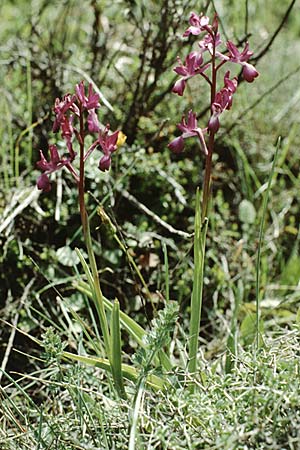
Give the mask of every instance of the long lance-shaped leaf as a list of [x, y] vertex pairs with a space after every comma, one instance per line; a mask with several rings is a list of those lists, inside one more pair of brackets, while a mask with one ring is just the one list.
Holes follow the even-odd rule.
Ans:
[[110, 332], [111, 340], [111, 350], [112, 354], [111, 358], [112, 372], [115, 386], [119, 395], [124, 398], [126, 397], [124, 387], [122, 370], [121, 353], [121, 344], [120, 321], [120, 312], [119, 303], [117, 299], [114, 300], [111, 316]]
[[83, 256], [78, 248], [75, 249], [83, 268], [87, 278], [92, 295], [97, 311], [99, 319], [104, 341], [105, 346], [106, 354], [109, 359], [111, 358], [110, 341], [109, 331], [105, 311], [104, 301], [102, 293], [99, 282], [97, 278], [97, 269], [95, 265], [96, 263], [92, 250], [91, 246], [89, 228], [86, 236], [88, 237], [87, 244], [89, 255], [90, 263], [94, 265], [93, 272], [92, 274]]
[[271, 169], [268, 180], [267, 189], [264, 197], [262, 211], [262, 216], [260, 225], [258, 246], [256, 264], [256, 318], [256, 350], [258, 350], [260, 341], [260, 327], [259, 325], [260, 319], [260, 273], [261, 251], [264, 233], [264, 228], [267, 210], [268, 201], [276, 165], [281, 141], [281, 137], [279, 137], [277, 143], [274, 157]]
[[[63, 352], [62, 356], [66, 359], [76, 361], [90, 366], [97, 367], [101, 368], [110, 373], [111, 373], [111, 365], [109, 359], [87, 356], [79, 355], [67, 352]], [[167, 380], [157, 376], [153, 374], [149, 374], [147, 378], [147, 385], [157, 390], [161, 390], [168, 384]], [[133, 367], [126, 364], [122, 364], [122, 373], [124, 378], [131, 381], [136, 382], [140, 375], [138, 371]]]
[[[123, 327], [134, 339], [139, 345], [144, 345], [142, 340], [145, 333], [144, 329], [125, 313], [120, 310], [120, 321]], [[80, 292], [86, 295], [90, 298], [93, 298], [93, 295], [91, 291], [90, 286], [86, 283], [81, 280], [75, 283], [74, 282], [74, 287]], [[113, 308], [113, 303], [105, 297], [103, 297], [104, 305], [107, 310], [111, 312]]]
[[[122, 311], [120, 311], [120, 322], [122, 326], [132, 337], [140, 346], [144, 347], [145, 345], [143, 338], [146, 332], [143, 328], [125, 313]], [[81, 280], [74, 284], [77, 290], [88, 296], [89, 298], [93, 298], [93, 296], [89, 284]], [[160, 361], [165, 370], [170, 371], [172, 368], [172, 364], [169, 358], [164, 351], [159, 351], [159, 357]], [[103, 296], [104, 305], [107, 310], [111, 312], [113, 308], [113, 303], [109, 300]]]
[[195, 223], [194, 248], [194, 273], [193, 288], [191, 302], [190, 334], [189, 339], [189, 361], [188, 368], [191, 373], [197, 372], [197, 362], [198, 340], [200, 327], [202, 303], [203, 281], [203, 277], [205, 253], [205, 244], [208, 220], [209, 219], [205, 218], [201, 227], [200, 197], [200, 192], [198, 187], [196, 194]]

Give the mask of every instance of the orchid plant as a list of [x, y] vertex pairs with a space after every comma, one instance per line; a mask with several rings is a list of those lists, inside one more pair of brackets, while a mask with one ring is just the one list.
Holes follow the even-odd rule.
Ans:
[[[120, 310], [118, 300], [111, 302], [103, 296], [93, 247], [85, 201], [85, 164], [90, 155], [98, 148], [102, 153], [98, 166], [101, 171], [109, 170], [113, 153], [124, 143], [126, 138], [121, 131], [110, 132], [110, 125], [102, 126], [98, 118], [98, 110], [100, 106], [100, 96], [89, 83], [87, 94], [83, 80], [76, 86], [74, 94], [67, 93], [62, 99], [55, 99], [53, 133], [61, 132], [67, 151], [62, 155], [56, 145], [49, 145], [49, 160], [41, 150], [37, 166], [42, 172], [37, 181], [37, 188], [48, 193], [51, 189], [51, 174], [63, 168], [70, 172], [78, 188], [79, 207], [84, 239], [88, 254], [88, 263], [77, 248], [77, 254], [81, 262], [85, 276], [75, 287], [94, 301], [97, 312], [104, 344], [105, 358], [86, 356], [63, 352], [65, 358], [101, 367], [112, 374], [116, 389], [120, 396], [126, 396], [122, 377], [137, 381], [141, 387], [145, 379], [150, 386], [160, 389], [165, 385], [165, 379], [152, 373], [149, 368], [152, 363], [168, 372], [172, 371], [172, 363], [168, 355], [163, 349], [163, 342], [167, 342], [168, 326], [176, 320], [178, 308], [176, 303], [166, 302], [165, 313], [158, 312], [159, 319], [153, 329], [148, 333], [130, 317]], [[252, 54], [247, 42], [242, 52], [229, 40], [226, 45], [227, 50], [222, 53], [218, 50], [221, 43], [216, 14], [211, 25], [207, 16], [191, 13], [190, 25], [183, 35], [184, 37], [204, 35], [203, 39], [198, 42], [198, 50], [190, 53], [183, 64], [178, 58], [178, 65], [174, 70], [180, 76], [173, 88], [173, 92], [182, 96], [190, 79], [199, 75], [208, 83], [210, 90], [210, 116], [206, 127], [202, 128], [198, 126], [197, 115], [191, 109], [178, 126], [181, 134], [168, 145], [175, 154], [183, 151], [186, 139], [196, 137], [206, 160], [201, 211], [199, 189], [197, 190], [196, 203], [194, 246], [194, 255], [195, 265], [191, 309], [188, 368], [191, 374], [197, 371], [197, 355], [201, 313], [206, 230], [208, 221], [207, 217], [211, 180], [212, 158], [215, 136], [219, 129], [221, 115], [232, 106], [233, 96], [237, 89], [238, 80], [236, 76], [232, 77], [229, 69], [224, 73], [222, 86], [218, 91], [217, 80], [221, 68], [229, 62], [241, 65], [244, 78], [247, 82], [252, 82], [258, 75], [257, 69], [248, 62]], [[134, 367], [122, 363], [120, 325], [135, 339], [141, 349], [150, 348], [150, 356], [146, 358], [142, 352], [139, 356], [144, 362], [145, 375], [142, 381]], [[116, 230], [103, 208], [99, 208], [98, 213], [103, 223], [107, 224], [116, 237]], [[93, 143], [87, 146], [87, 135], [93, 136]], [[127, 252], [123, 245], [122, 249]]]
[[218, 78], [224, 65], [232, 63], [242, 66], [242, 75], [245, 81], [252, 83], [259, 74], [255, 67], [248, 62], [253, 53], [249, 49], [248, 41], [241, 52], [230, 40], [226, 44], [226, 48], [222, 53], [219, 49], [222, 43], [218, 27], [218, 18], [216, 13], [211, 24], [209, 17], [203, 14], [198, 15], [192, 11], [189, 21], [189, 26], [182, 36], [184, 37], [204, 35], [202, 39], [197, 43], [198, 49], [187, 56], [184, 63], [178, 57], [178, 65], [173, 69], [180, 77], [176, 82], [172, 90], [176, 95], [183, 96], [188, 80], [200, 75], [209, 85], [210, 93], [210, 116], [206, 126], [202, 128], [197, 123], [197, 113], [190, 110], [187, 115], [187, 120], [184, 116], [177, 126], [181, 134], [170, 142], [168, 146], [173, 153], [182, 153], [187, 138], [196, 137], [205, 158], [205, 171], [203, 185], [202, 203], [200, 207], [200, 195], [198, 189], [196, 199], [195, 231], [194, 244], [194, 265], [195, 263], [193, 290], [191, 302], [191, 311], [189, 349], [189, 368], [191, 372], [195, 372], [197, 368], [197, 361], [198, 339], [200, 327], [202, 303], [203, 277], [208, 208], [210, 196], [212, 164], [212, 158], [216, 133], [219, 131], [221, 115], [227, 110], [231, 109], [233, 102], [233, 96], [237, 90], [238, 82], [237, 76], [232, 77], [229, 69], [223, 76], [222, 86], [218, 88]]
[[[105, 353], [108, 359], [107, 363], [103, 361], [104, 366], [112, 372], [116, 388], [120, 395], [124, 395], [121, 365], [120, 315], [118, 300], [111, 304], [103, 297], [99, 279], [99, 274], [93, 249], [88, 217], [85, 204], [85, 162], [95, 149], [100, 148], [103, 154], [99, 161], [99, 169], [104, 172], [110, 168], [112, 154], [117, 150], [118, 146], [123, 144], [126, 138], [121, 131], [110, 132], [110, 125], [101, 128], [97, 113], [100, 106], [100, 96], [94, 90], [92, 84], [89, 84], [87, 95], [85, 91], [83, 80], [75, 87], [75, 94], [65, 94], [62, 99], [56, 98], [54, 107], [55, 119], [53, 126], [53, 133], [61, 131], [61, 135], [65, 142], [67, 150], [67, 155], [60, 155], [56, 145], [49, 145], [49, 162], [40, 150], [40, 159], [36, 164], [42, 172], [37, 181], [37, 188], [48, 193], [51, 189], [50, 175], [64, 167], [71, 173], [78, 187], [79, 206], [84, 239], [86, 244], [90, 267], [86, 262], [77, 248], [77, 253], [81, 262], [88, 280], [90, 291], [96, 307], [104, 341]], [[94, 141], [86, 150], [86, 139], [88, 135], [97, 136]], [[79, 170], [75, 165], [77, 153], [74, 149], [76, 141], [79, 148]], [[111, 323], [109, 327], [106, 313], [106, 309], [111, 307]]]
[[[79, 361], [89, 365], [101, 367], [112, 374], [116, 390], [121, 397], [125, 396], [123, 377], [136, 381], [139, 377], [137, 369], [122, 363], [121, 350], [121, 337], [120, 330], [121, 326], [132, 336], [142, 349], [148, 345], [147, 336], [145, 330], [126, 314], [119, 309], [119, 303], [117, 299], [112, 302], [104, 297], [101, 288], [100, 279], [93, 248], [88, 216], [85, 204], [85, 164], [89, 156], [98, 148], [103, 152], [98, 165], [101, 172], [110, 169], [112, 154], [126, 141], [126, 136], [120, 131], [110, 132], [110, 125], [101, 128], [97, 113], [100, 106], [98, 94], [93, 90], [93, 86], [89, 84], [87, 96], [83, 80], [76, 86], [74, 95], [68, 93], [61, 99], [56, 99], [54, 107], [55, 119], [53, 126], [54, 134], [60, 131], [68, 152], [61, 156], [56, 145], [49, 145], [49, 161], [41, 151], [37, 166], [42, 172], [37, 181], [37, 188], [48, 193], [51, 189], [50, 174], [64, 168], [70, 172], [78, 187], [79, 205], [83, 234], [88, 254], [88, 265], [79, 249], [75, 249], [84, 270], [85, 278], [78, 281], [74, 287], [92, 299], [96, 308], [102, 336], [104, 343], [104, 357], [95, 357], [75, 354], [64, 351], [62, 357], [75, 361]], [[126, 248], [119, 240], [114, 226], [101, 205], [97, 211], [103, 224], [109, 227], [119, 245], [126, 254], [130, 258]], [[160, 363], [166, 370], [170, 370], [172, 366], [168, 356], [161, 349], [157, 348]], [[165, 381], [155, 375], [149, 375], [146, 382], [155, 388], [162, 388]], [[95, 137], [93, 142], [86, 150], [86, 138], [89, 134]], [[138, 268], [132, 260], [133, 265], [143, 285], [147, 287]], [[78, 146], [79, 150], [79, 170], [76, 165]], [[155, 356], [152, 350], [151, 361]], [[174, 316], [174, 307], [170, 316]], [[88, 334], [88, 328], [84, 332]], [[99, 348], [103, 347], [100, 343]]]

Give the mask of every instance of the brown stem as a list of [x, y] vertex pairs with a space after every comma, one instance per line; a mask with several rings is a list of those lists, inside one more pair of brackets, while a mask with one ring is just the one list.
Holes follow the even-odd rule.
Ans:
[[208, 153], [206, 157], [205, 172], [204, 180], [203, 185], [203, 189], [202, 210], [202, 224], [207, 216], [208, 206], [210, 195], [211, 178], [212, 164], [212, 157], [214, 145], [214, 133], [211, 133], [209, 138], [208, 149]]
[[79, 141], [80, 149], [80, 159], [79, 182], [78, 188], [79, 196], [79, 203], [81, 219], [83, 230], [85, 241], [87, 234], [87, 214], [85, 206], [84, 197], [84, 189], [85, 185], [84, 178], [84, 131], [83, 110], [80, 106], [80, 134], [79, 132], [80, 137]]
[[[206, 157], [205, 172], [203, 186], [202, 209], [202, 224], [207, 216], [208, 207], [210, 195], [211, 178], [212, 164], [212, 157], [214, 146], [214, 140], [215, 132], [210, 131], [208, 147], [208, 153]], [[211, 97], [210, 106], [211, 114], [213, 114], [212, 106], [216, 95], [216, 79], [217, 71], [216, 64], [215, 45], [213, 46], [212, 63], [212, 70], [211, 93]], [[215, 41], [215, 33], [213, 37]]]

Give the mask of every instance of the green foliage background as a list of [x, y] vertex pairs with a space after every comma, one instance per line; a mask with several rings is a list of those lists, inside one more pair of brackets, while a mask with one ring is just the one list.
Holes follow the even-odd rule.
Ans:
[[[87, 196], [98, 263], [102, 270], [103, 291], [108, 298], [118, 297], [122, 308], [144, 326], [148, 326], [155, 313], [128, 261], [96, 214], [97, 202], [101, 202], [118, 229], [119, 235], [139, 265], [149, 286], [155, 308], [160, 309], [165, 292], [164, 243], [168, 248], [170, 297], [178, 302], [183, 326], [177, 333], [185, 333], [188, 328], [188, 309], [193, 276], [192, 243], [157, 222], [157, 216], [175, 229], [193, 233], [194, 191], [202, 183], [203, 159], [192, 141], [183, 155], [171, 155], [166, 146], [176, 133], [176, 125], [184, 112], [192, 108], [200, 113], [200, 122], [206, 126], [208, 98], [206, 86], [193, 81], [182, 99], [169, 92], [176, 76], [172, 71], [178, 54], [183, 59], [193, 44], [180, 39], [191, 10], [201, 11], [201, 2], [189, 0], [131, 1], [21, 1], [2, 2], [0, 9], [1, 64], [0, 181], [0, 301], [1, 317], [29, 333], [39, 337], [53, 323], [72, 350], [77, 347], [78, 330], [69, 326], [70, 305], [88, 321], [88, 304], [72, 285], [79, 267], [73, 248], [84, 248], [80, 235], [76, 188], [65, 173], [58, 175], [50, 194], [37, 196], [13, 218], [13, 213], [32, 194], [38, 173], [35, 168], [39, 148], [45, 152], [56, 137], [51, 133], [53, 100], [72, 90], [79, 80], [92, 78], [112, 107], [102, 105], [100, 115], [103, 123], [111, 122], [112, 129], [122, 129], [127, 135], [127, 143], [115, 156], [110, 174], [98, 172], [96, 155], [87, 168]], [[238, 328], [238, 345], [247, 352], [253, 340], [253, 318], [255, 311], [255, 263], [264, 194], [278, 137], [283, 137], [268, 208], [261, 262], [261, 302], [264, 331], [268, 337], [292, 333], [299, 322], [299, 293], [300, 267], [299, 244], [299, 107], [300, 5], [296, 2], [291, 13], [265, 55], [258, 62], [259, 78], [252, 84], [241, 83], [235, 96], [233, 109], [224, 116], [214, 156], [213, 197], [208, 235], [205, 277], [203, 330], [201, 334], [206, 362], [211, 367], [223, 364], [222, 356], [233, 320]], [[214, 2], [225, 35], [236, 42], [248, 37], [255, 58], [270, 40], [288, 8], [289, 2], [224, 0]], [[22, 335], [16, 334], [14, 342], [15, 351], [9, 355], [5, 371], [30, 372], [41, 369], [32, 356], [40, 358], [40, 350]], [[221, 422], [216, 419], [206, 438], [194, 447], [178, 443], [175, 431], [173, 444], [167, 444], [159, 425], [156, 438], [165, 447], [148, 448], [224, 448], [225, 436], [213, 439], [211, 430], [222, 430]], [[49, 378], [64, 382], [68, 377], [88, 381], [90, 373], [74, 366], [63, 375], [56, 366]], [[11, 329], [2, 325], [0, 351], [4, 358]], [[47, 396], [26, 386], [36, 403], [48, 401]], [[263, 444], [254, 448], [279, 448], [281, 436], [268, 444], [261, 436]], [[173, 392], [169, 400], [183, 412], [186, 406]], [[130, 360], [131, 344], [124, 335], [123, 349]], [[212, 368], [209, 389], [221, 372]], [[291, 410], [299, 392], [296, 385], [290, 400]], [[188, 419], [190, 434], [196, 416], [204, 413], [197, 410], [192, 419]], [[109, 413], [107, 428], [114, 426], [114, 413]], [[210, 402], [222, 402], [214, 390]], [[156, 399], [152, 401], [153, 415], [158, 414]], [[152, 215], [142, 212], [141, 203], [151, 211]], [[264, 383], [271, 388], [273, 381], [271, 375]], [[248, 22], [245, 26], [245, 7], [248, 3]], [[238, 383], [245, 379], [245, 363]], [[204, 2], [211, 14], [213, 2]], [[90, 397], [81, 400], [83, 404], [95, 401]], [[264, 368], [266, 356], [262, 354], [260, 362]], [[237, 439], [230, 448], [240, 448]], [[238, 413], [231, 423], [241, 421]], [[91, 385], [96, 383], [96, 378], [90, 378]], [[235, 391], [232, 395], [239, 402]]]

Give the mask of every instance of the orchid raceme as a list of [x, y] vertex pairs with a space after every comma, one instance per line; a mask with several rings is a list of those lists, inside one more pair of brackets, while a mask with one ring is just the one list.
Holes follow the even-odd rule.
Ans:
[[[55, 114], [55, 118], [53, 126], [53, 132], [56, 133], [60, 131], [67, 148], [67, 156], [60, 157], [57, 147], [54, 144], [49, 146], [50, 161], [48, 162], [42, 151], [40, 151], [41, 160], [36, 165], [42, 172], [37, 181], [37, 187], [45, 192], [51, 191], [51, 185], [49, 177], [50, 174], [59, 170], [64, 167], [70, 172], [78, 185], [80, 178], [79, 170], [73, 165], [77, 155], [73, 148], [75, 143], [84, 150], [82, 157], [83, 164], [95, 149], [101, 150], [103, 154], [99, 161], [99, 169], [103, 171], [108, 170], [111, 164], [111, 154], [116, 151], [117, 147], [125, 142], [126, 137], [118, 141], [120, 131], [111, 132], [109, 123], [102, 131], [98, 118], [97, 111], [100, 107], [100, 97], [93, 89], [92, 84], [89, 84], [87, 94], [85, 90], [84, 82], [82, 81], [75, 87], [75, 94], [66, 93], [61, 99], [56, 98], [53, 110]], [[84, 146], [84, 141], [87, 134], [96, 135], [93, 144], [85, 151]]]
[[[210, 110], [210, 116], [208, 120], [207, 126], [201, 129], [197, 126], [189, 129], [189, 135], [185, 129], [182, 135], [176, 138], [169, 144], [169, 148], [175, 153], [179, 153], [184, 149], [184, 138], [195, 136], [199, 138], [203, 152], [207, 156], [212, 149], [213, 135], [218, 132], [220, 125], [219, 119], [221, 114], [226, 110], [230, 109], [232, 105], [233, 95], [236, 91], [237, 87], [237, 77], [230, 78], [230, 74], [229, 69], [226, 73], [224, 79], [224, 87], [218, 90], [217, 83], [218, 74], [223, 65], [227, 63], [239, 64], [242, 68], [242, 74], [246, 82], [252, 83], [259, 74], [253, 65], [248, 62], [253, 54], [249, 49], [249, 45], [247, 41], [244, 48], [241, 52], [230, 40], [226, 44], [226, 48], [223, 53], [219, 51], [219, 47], [222, 43], [220, 35], [218, 31], [218, 19], [216, 14], [211, 24], [209, 18], [205, 15], [192, 12], [189, 21], [190, 25], [184, 33], [182, 37], [188, 37], [191, 35], [197, 36], [204, 34], [203, 38], [198, 43], [198, 51], [193, 51], [186, 56], [184, 65], [178, 57], [179, 64], [173, 69], [180, 77], [174, 84], [172, 91], [180, 96], [184, 94], [188, 80], [199, 75], [208, 83], [211, 95]], [[204, 137], [205, 133], [209, 138], [210, 144], [205, 144]], [[206, 52], [209, 54], [207, 61], [203, 60]], [[196, 119], [196, 113], [192, 114]], [[182, 132], [182, 127], [178, 127]]]

